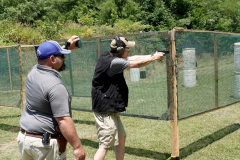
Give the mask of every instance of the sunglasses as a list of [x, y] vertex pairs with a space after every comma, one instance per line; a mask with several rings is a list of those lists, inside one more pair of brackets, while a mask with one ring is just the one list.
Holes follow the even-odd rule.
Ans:
[[56, 55], [53, 56], [57, 57], [61, 57], [63, 60], [65, 57], [65, 55], [64, 54], [60, 54], [60, 53]]

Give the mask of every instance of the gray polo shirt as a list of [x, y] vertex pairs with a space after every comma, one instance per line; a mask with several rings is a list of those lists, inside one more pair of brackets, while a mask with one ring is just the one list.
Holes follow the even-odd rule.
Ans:
[[70, 108], [69, 106], [71, 102], [71, 97], [61, 79], [61, 74], [55, 70], [49, 67], [42, 65], [36, 64], [31, 70], [28, 74], [26, 82], [25, 103], [21, 118], [19, 123], [21, 128], [31, 133], [40, 134], [46, 132], [53, 134], [58, 134], [55, 130], [57, 123], [54, 117], [61, 117], [70, 116]]

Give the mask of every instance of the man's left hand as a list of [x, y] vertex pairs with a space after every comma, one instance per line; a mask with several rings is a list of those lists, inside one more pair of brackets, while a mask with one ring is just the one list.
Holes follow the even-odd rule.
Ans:
[[[70, 42], [70, 47], [69, 45], [68, 50], [78, 49], [79, 48], [75, 46], [75, 44], [79, 39], [79, 37], [74, 35], [74, 37], [73, 35], [70, 39], [69, 38], [67, 42]], [[66, 47], [64, 46], [63, 46], [64, 48]]]

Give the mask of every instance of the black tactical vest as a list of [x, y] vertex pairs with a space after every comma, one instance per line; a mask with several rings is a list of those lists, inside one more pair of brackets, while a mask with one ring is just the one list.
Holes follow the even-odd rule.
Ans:
[[107, 51], [105, 51], [100, 57], [98, 60], [94, 75], [92, 82], [92, 111], [100, 113], [105, 113], [109, 111], [114, 113], [121, 112], [125, 111], [125, 107], [127, 107], [128, 103], [128, 88], [125, 80], [123, 74], [123, 72], [110, 77], [107, 75], [106, 70], [109, 68], [112, 61], [115, 57], [112, 55]]

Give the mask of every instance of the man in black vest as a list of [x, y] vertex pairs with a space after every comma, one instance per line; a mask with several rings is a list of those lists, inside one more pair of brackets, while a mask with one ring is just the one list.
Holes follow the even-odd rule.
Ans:
[[124, 78], [123, 71], [126, 69], [143, 67], [147, 65], [156, 60], [161, 61], [163, 60], [165, 54], [161, 52], [156, 52], [155, 54], [134, 56], [128, 57], [130, 52], [129, 48], [134, 47], [135, 43], [134, 41], [128, 41], [125, 37], [115, 37], [112, 41], [110, 45], [111, 51], [106, 51], [102, 54], [98, 60], [95, 70], [94, 76], [92, 82], [92, 110], [94, 113], [95, 121], [99, 143], [99, 148], [94, 157], [94, 160], [103, 160], [108, 151], [111, 146], [115, 146], [115, 155], [117, 160], [124, 160], [124, 150], [125, 146], [126, 134], [118, 113], [125, 111], [128, 104], [128, 88]]

